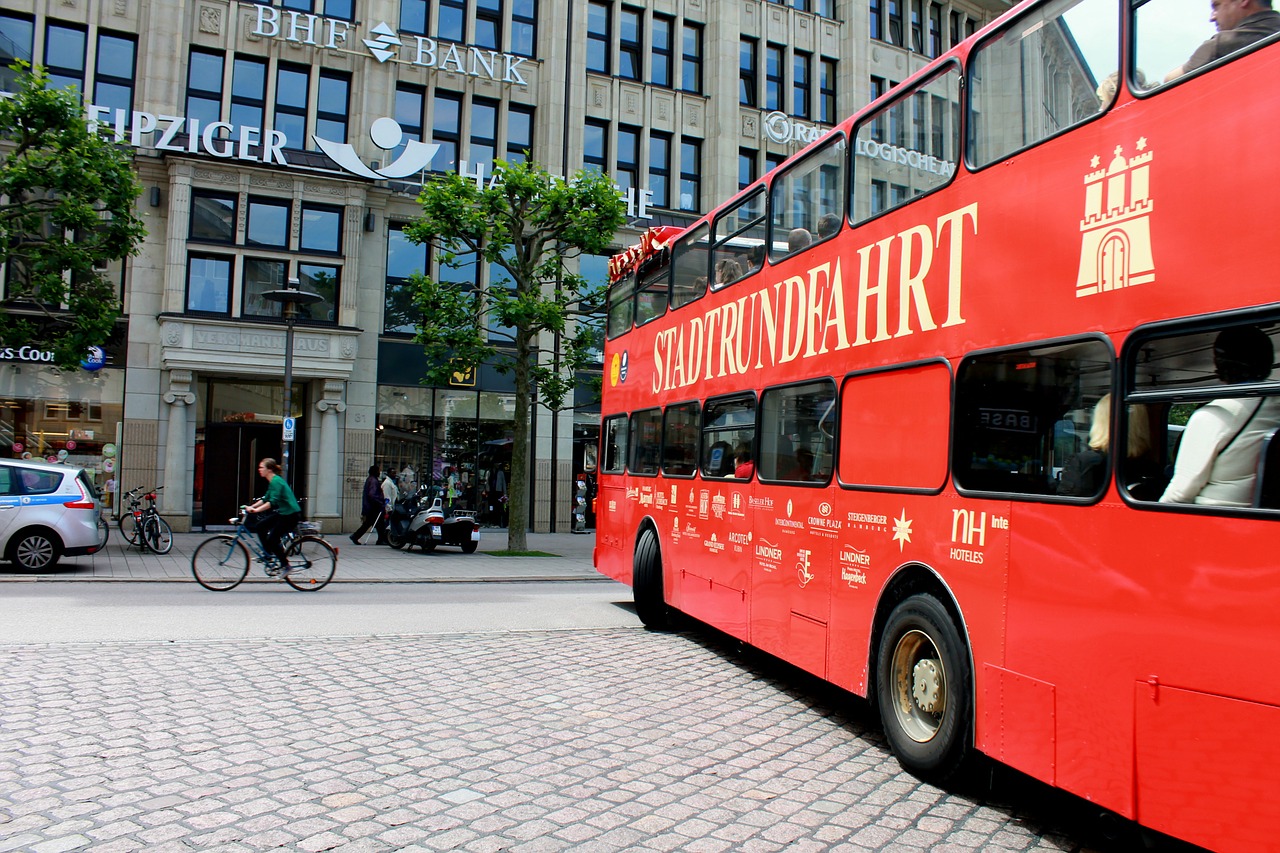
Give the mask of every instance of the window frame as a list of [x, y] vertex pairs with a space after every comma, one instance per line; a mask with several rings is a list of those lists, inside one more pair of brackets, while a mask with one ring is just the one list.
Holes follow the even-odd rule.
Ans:
[[[628, 430], [627, 473], [634, 476], [656, 478], [661, 471], [662, 451], [663, 416], [661, 407], [652, 407], [631, 412], [628, 421]], [[655, 437], [652, 443], [644, 448], [656, 451], [651, 470], [638, 470], [636, 464], [637, 452], [641, 447], [639, 442], [642, 430], [637, 429], [637, 422], [642, 418], [647, 419], [656, 415], [655, 428]]]
[[[672, 479], [692, 479], [700, 470], [701, 423], [702, 409], [700, 401], [695, 399], [666, 405], [662, 411], [662, 436], [660, 462], [660, 470], [663, 476]], [[671, 422], [673, 413], [692, 409], [692, 416], [688, 423], [691, 427], [691, 445], [679, 445], [687, 452], [692, 452], [687, 471], [678, 470], [669, 470], [667, 449], [675, 443], [668, 440], [673, 426]]]
[[[837, 469], [839, 429], [839, 385], [833, 377], [819, 376], [799, 381], [765, 387], [760, 393], [757, 408], [757, 449], [762, 446], [761, 435], [786, 435], [774, 429], [780, 425], [767, 423], [769, 396], [808, 387], [829, 386], [831, 403], [828, 413], [831, 417], [832, 430], [830, 447], [826, 451], [830, 459], [830, 468], [825, 479], [815, 480], [790, 479], [779, 475], [775, 453], [773, 476], [766, 476], [762, 462], [763, 450], [754, 458], [756, 478], [765, 483], [812, 488], [825, 488], [833, 481]], [[798, 449], [793, 445], [792, 454], [798, 453]]]
[[[709, 398], [702, 405], [698, 472], [702, 479], [716, 481], [730, 480], [737, 483], [744, 483], [754, 479], [756, 472], [755, 464], [758, 435], [759, 399], [756, 394], [752, 392], [740, 392]], [[750, 425], [751, 438], [746, 450], [751, 454], [752, 473], [750, 477], [740, 478], [735, 476], [734, 456], [730, 456], [728, 463], [729, 475], [708, 474], [706, 469], [711, 457], [710, 449], [721, 440], [720, 435], [731, 432], [737, 433], [747, 429], [746, 425], [738, 425], [719, 427], [713, 427], [708, 424], [707, 413], [721, 405], [748, 401], [749, 407], [752, 414]]]
[[[237, 284], [236, 279], [236, 255], [196, 251], [188, 251], [186, 259], [184, 289], [184, 313], [205, 316], [227, 317], [231, 315], [231, 307]], [[227, 281], [224, 308], [220, 310], [212, 309], [192, 309], [192, 264], [192, 260], [212, 261], [227, 264]]]

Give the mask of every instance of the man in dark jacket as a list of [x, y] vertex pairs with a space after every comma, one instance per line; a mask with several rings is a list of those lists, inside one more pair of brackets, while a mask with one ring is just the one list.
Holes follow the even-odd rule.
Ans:
[[1210, 18], [1218, 32], [1199, 47], [1187, 62], [1167, 75], [1166, 82], [1231, 54], [1280, 31], [1280, 14], [1271, 9], [1271, 0], [1211, 0], [1211, 11]]
[[[361, 544], [359, 540], [382, 516], [384, 505], [384, 500], [379, 479], [380, 469], [376, 464], [369, 468], [369, 472], [362, 491], [362, 522], [360, 526], [350, 537], [353, 543], [357, 545]], [[379, 530], [380, 535], [384, 532]]]

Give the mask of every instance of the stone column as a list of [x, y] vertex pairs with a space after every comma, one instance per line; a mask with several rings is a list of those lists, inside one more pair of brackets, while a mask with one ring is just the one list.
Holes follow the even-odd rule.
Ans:
[[[340, 460], [338, 449], [338, 414], [346, 411], [346, 404], [342, 399], [345, 383], [339, 380], [326, 380], [323, 384], [322, 397], [314, 406], [320, 414], [319, 435], [319, 449], [316, 467], [316, 498], [315, 511], [311, 515], [313, 521], [331, 520], [341, 529], [341, 522], [339, 502]], [[329, 524], [325, 523], [326, 532], [332, 532], [327, 530]]]
[[170, 375], [170, 390], [163, 395], [162, 400], [168, 404], [167, 435], [164, 451], [164, 490], [160, 495], [159, 503], [161, 512], [175, 529], [189, 530], [191, 505], [191, 486], [189, 460], [187, 407], [196, 402], [196, 394], [190, 390], [194, 375], [188, 370], [171, 370]]

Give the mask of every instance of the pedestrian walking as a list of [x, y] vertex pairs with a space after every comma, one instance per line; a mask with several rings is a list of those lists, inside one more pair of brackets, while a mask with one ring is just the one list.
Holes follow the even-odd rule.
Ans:
[[[362, 490], [362, 521], [360, 526], [350, 537], [351, 541], [357, 545], [361, 544], [359, 540], [368, 530], [378, 522], [383, 513], [383, 496], [379, 479], [380, 471], [378, 465], [371, 465]], [[379, 531], [381, 537], [385, 542], [385, 531]]]
[[382, 476], [381, 485], [381, 491], [383, 499], [383, 511], [379, 517], [376, 528], [378, 533], [378, 544], [384, 545], [388, 543], [387, 533], [390, 513], [399, 498], [399, 492], [395, 469], [389, 466], [387, 470]]

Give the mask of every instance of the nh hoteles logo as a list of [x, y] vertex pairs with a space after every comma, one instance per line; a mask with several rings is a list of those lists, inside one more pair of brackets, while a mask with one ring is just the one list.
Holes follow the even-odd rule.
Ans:
[[[370, 28], [371, 37], [360, 39], [371, 55], [379, 64], [394, 60], [418, 66], [522, 86], [529, 86], [519, 69], [529, 59], [476, 46], [463, 46], [416, 34], [404, 39], [384, 21]], [[353, 53], [348, 46], [353, 30], [359, 26], [353, 22], [269, 6], [255, 5], [257, 17], [252, 34], [259, 37]]]

